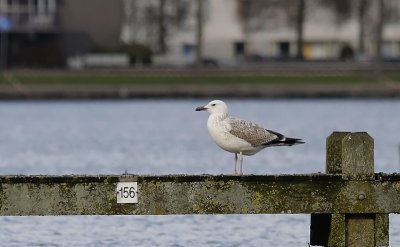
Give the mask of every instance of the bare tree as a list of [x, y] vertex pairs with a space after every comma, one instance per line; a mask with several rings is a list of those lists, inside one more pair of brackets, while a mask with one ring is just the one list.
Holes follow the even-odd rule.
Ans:
[[[260, 30], [265, 26], [265, 21], [269, 21], [266, 13], [268, 9], [273, 7], [278, 1], [274, 1], [268, 0], [270, 1], [260, 0], [237, 0], [237, 14], [239, 18], [240, 22], [242, 26], [244, 36], [243, 39], [245, 45], [249, 43], [249, 40], [252, 32]], [[244, 52], [246, 53], [246, 49]]]
[[[334, 2], [336, 10], [336, 14], [341, 21], [342, 22], [350, 17], [352, 12], [356, 12], [357, 19], [358, 23], [357, 46], [357, 52], [361, 55], [365, 53], [365, 38], [367, 22], [367, 12], [371, 4], [371, 0], [363, 0], [353, 1], [339, 0]], [[327, 3], [330, 0], [326, 0]]]
[[295, 5], [292, 0], [237, 0], [238, 4], [237, 3], [238, 8], [237, 12], [243, 28], [245, 39], [247, 39], [251, 32], [262, 29], [266, 26], [266, 22], [273, 21], [272, 19], [277, 16], [271, 16], [271, 8], [285, 14], [286, 24], [293, 27], [296, 33], [297, 55], [295, 56], [299, 59], [303, 59], [304, 27], [304, 23], [306, 16], [306, 0], [296, 0]]
[[203, 13], [204, 9], [203, 8], [203, 1], [205, 0], [197, 0], [197, 4], [196, 21], [196, 60], [195, 62], [197, 67], [201, 67], [202, 65], [202, 59], [203, 41], [203, 22], [204, 18]]
[[304, 30], [305, 8], [305, 0], [297, 0], [297, 6], [296, 25], [296, 32], [297, 42], [296, 40], [297, 46], [297, 53], [296, 58], [299, 60], [303, 60], [304, 58], [303, 54], [303, 50], [304, 36], [303, 38]]
[[167, 34], [167, 30], [166, 25], [167, 25], [166, 20], [166, 15], [165, 10], [166, 0], [159, 0], [158, 7], [158, 40], [158, 52], [160, 53], [164, 53], [167, 51], [166, 38]]
[[365, 52], [365, 29], [366, 17], [366, 13], [368, 6], [370, 2], [369, 0], [360, 0], [358, 4], [358, 9], [357, 13], [358, 15], [358, 19], [359, 27], [357, 41], [358, 39], [358, 53], [360, 54], [364, 54]]
[[377, 63], [380, 63], [382, 59], [382, 55], [383, 33], [384, 19], [385, 5], [384, 0], [380, 0], [378, 1], [377, 12], [377, 17], [376, 36], [376, 54], [375, 54]]
[[183, 28], [183, 24], [188, 17], [189, 0], [157, 0], [155, 1], [149, 1], [148, 5], [146, 8], [148, 13], [147, 18], [147, 29], [150, 30], [156, 29], [156, 32], [150, 32], [156, 35], [155, 51], [162, 54], [168, 51], [168, 39], [174, 32]]

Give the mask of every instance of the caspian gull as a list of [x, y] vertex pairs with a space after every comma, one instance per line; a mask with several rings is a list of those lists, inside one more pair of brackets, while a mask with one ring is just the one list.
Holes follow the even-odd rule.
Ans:
[[[253, 155], [266, 147], [275, 146], [290, 146], [304, 143], [301, 139], [285, 137], [285, 136], [277, 132], [262, 128], [258, 125], [248, 121], [236, 118], [230, 117], [228, 111], [227, 105], [222, 100], [213, 100], [206, 105], [196, 108], [196, 111], [206, 111], [210, 114], [207, 123], [208, 130], [211, 137], [218, 146], [227, 151], [235, 154], [235, 165], [234, 175], [242, 175], [243, 155]], [[237, 172], [237, 165], [238, 155], [239, 153], [240, 165], [240, 173]]]

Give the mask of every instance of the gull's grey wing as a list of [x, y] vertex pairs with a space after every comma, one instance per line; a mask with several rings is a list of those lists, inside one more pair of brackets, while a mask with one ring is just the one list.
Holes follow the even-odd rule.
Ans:
[[231, 129], [230, 127], [229, 133], [248, 142], [253, 146], [268, 145], [269, 143], [273, 144], [277, 140], [284, 138], [281, 134], [265, 129], [251, 122], [245, 120], [233, 118], [229, 118], [229, 122]]

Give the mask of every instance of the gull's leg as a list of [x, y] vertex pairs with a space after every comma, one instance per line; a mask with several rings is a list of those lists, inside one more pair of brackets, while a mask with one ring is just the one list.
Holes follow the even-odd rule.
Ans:
[[241, 151], [240, 154], [240, 159], [239, 157], [240, 161], [240, 171], [239, 175], [243, 175], [242, 169], [243, 161], [243, 155]]
[[234, 175], [237, 175], [237, 159], [238, 161], [237, 153], [235, 153], [235, 157], [234, 168]]

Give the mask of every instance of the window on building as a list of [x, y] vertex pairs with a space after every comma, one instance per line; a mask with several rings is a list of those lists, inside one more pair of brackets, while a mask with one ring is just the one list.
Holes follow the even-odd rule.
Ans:
[[290, 54], [290, 43], [285, 41], [286, 42], [280, 42], [279, 45], [279, 57], [285, 59], [289, 58]]
[[242, 41], [238, 41], [240, 42], [234, 42], [234, 53], [236, 57], [240, 56], [244, 56], [245, 54], [245, 43]]

